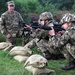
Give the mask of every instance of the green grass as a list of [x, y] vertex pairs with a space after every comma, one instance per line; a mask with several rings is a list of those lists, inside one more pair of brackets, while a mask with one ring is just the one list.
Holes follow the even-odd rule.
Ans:
[[[28, 72], [28, 71], [24, 69], [23, 65], [25, 64], [21, 63], [20, 63], [12, 58], [8, 53], [10, 53], [8, 51], [4, 52], [5, 51], [0, 51], [0, 75], [32, 75], [32, 74]], [[55, 70], [55, 72], [56, 74], [54, 75], [75, 75], [75, 68], [74, 70], [66, 71], [60, 69], [60, 66], [65, 64], [68, 62], [64, 59], [60, 59], [62, 60], [52, 60], [48, 61], [48, 68]], [[35, 49], [35, 48], [34, 47], [34, 49]], [[36, 52], [35, 51], [35, 53], [36, 53]]]
[[5, 38], [3, 34], [2, 35], [0, 31], [0, 42], [6, 41], [5, 40]]
[[[5, 51], [0, 50], [0, 75], [33, 75], [26, 70], [25, 69], [23, 65], [25, 64], [21, 63], [20, 63], [12, 58], [8, 53], [9, 53], [9, 51], [3, 52]], [[49, 60], [48, 63], [48, 68], [55, 70], [55, 75], [75, 75], [75, 69], [73, 70], [65, 71], [60, 69], [60, 66], [63, 65], [67, 64], [67, 61], [64, 59], [60, 59], [62, 60]], [[37, 47], [36, 47], [32, 49], [34, 54], [37, 54], [35, 53], [40, 54], [41, 54], [37, 49]], [[21, 39], [20, 40], [18, 37], [17, 42], [18, 40], [17, 45], [21, 45]], [[1, 41], [2, 41], [6, 40], [2, 38], [4, 38], [0, 33], [0, 37]]]

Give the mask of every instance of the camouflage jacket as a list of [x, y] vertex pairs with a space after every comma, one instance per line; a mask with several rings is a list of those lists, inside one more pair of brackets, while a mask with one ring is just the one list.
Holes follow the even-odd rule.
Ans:
[[[69, 26], [66, 31], [65, 31], [61, 37], [60, 37], [55, 41], [56, 43], [52, 44], [55, 46], [61, 48], [62, 46], [62, 49], [65, 45], [67, 51], [75, 58], [75, 25], [74, 24], [70, 26]], [[56, 36], [56, 38], [57, 38], [57, 37]]]
[[[41, 29], [38, 34], [38, 36], [40, 39], [44, 39], [49, 40], [49, 31], [47, 30]], [[50, 23], [46, 24], [46, 26], [53, 28], [53, 23], [48, 22]]]
[[1, 19], [0, 24], [2, 27], [1, 32], [6, 35], [6, 34], [11, 33], [12, 34], [17, 32], [19, 27], [18, 24], [21, 22], [23, 22], [23, 20], [19, 12], [15, 11], [14, 10], [14, 14], [9, 14], [9, 12], [7, 11], [5, 12], [1, 15]]

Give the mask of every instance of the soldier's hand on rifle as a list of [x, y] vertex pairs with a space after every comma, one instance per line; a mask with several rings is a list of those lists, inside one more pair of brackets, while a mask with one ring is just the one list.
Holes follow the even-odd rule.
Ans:
[[40, 28], [37, 28], [36, 31], [40, 31]]
[[27, 25], [24, 27], [31, 29], [32, 29], [32, 27], [28, 25]]
[[60, 31], [56, 33], [59, 37], [60, 36], [62, 35], [61, 31]]
[[12, 36], [9, 32], [6, 36], [6, 38], [10, 39]]
[[50, 30], [49, 29], [49, 34], [50, 36], [54, 36], [55, 34], [55, 33], [54, 29]]

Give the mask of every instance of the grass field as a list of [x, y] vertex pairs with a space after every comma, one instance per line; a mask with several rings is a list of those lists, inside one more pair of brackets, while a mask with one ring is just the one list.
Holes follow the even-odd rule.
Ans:
[[[0, 50], [0, 75], [33, 75], [26, 70], [25, 69], [23, 65], [25, 64], [21, 63], [20, 63], [12, 58], [9, 54], [9, 51], [3, 52], [5, 51]], [[75, 75], [75, 69], [73, 70], [65, 71], [60, 69], [60, 66], [63, 65], [67, 64], [67, 61], [65, 59], [61, 59], [59, 60], [49, 60], [48, 63], [48, 67], [51, 69], [55, 70], [55, 75]], [[41, 54], [42, 53], [38, 52], [36, 47], [32, 49], [34, 54], [37, 53], [37, 54]], [[5, 40], [3, 36], [0, 34], [0, 42]], [[18, 38], [19, 42], [18, 40], [17, 45], [21, 45], [21, 40], [19, 39]]]
[[[4, 52], [5, 51], [0, 51], [0, 75], [32, 75], [32, 74], [28, 72], [28, 71], [24, 69], [23, 65], [25, 64], [21, 63], [20, 63], [12, 58], [8, 53], [10, 53], [8, 51]], [[75, 68], [74, 70], [66, 71], [60, 69], [60, 66], [65, 64], [68, 62], [64, 59], [60, 59], [62, 60], [49, 60], [48, 63], [48, 67], [54, 70], [55, 70], [55, 75], [75, 75]]]

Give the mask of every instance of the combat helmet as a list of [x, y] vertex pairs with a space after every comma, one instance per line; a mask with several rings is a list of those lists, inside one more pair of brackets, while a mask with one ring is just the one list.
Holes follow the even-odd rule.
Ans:
[[60, 22], [61, 24], [65, 24], [64, 23], [72, 21], [73, 23], [75, 20], [75, 15], [73, 14], [68, 13], [64, 15]]
[[41, 19], [42, 20], [46, 20], [47, 19], [51, 21], [53, 20], [53, 14], [52, 16], [51, 12], [44, 12], [40, 14], [39, 19], [39, 23]]

